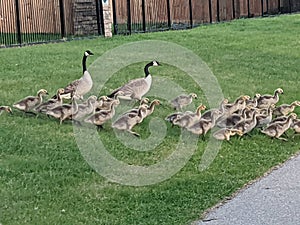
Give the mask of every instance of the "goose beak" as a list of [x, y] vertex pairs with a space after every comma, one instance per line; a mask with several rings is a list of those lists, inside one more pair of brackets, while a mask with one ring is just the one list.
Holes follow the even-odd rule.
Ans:
[[161, 66], [161, 64], [157, 61], [153, 61], [152, 64], [154, 66]]

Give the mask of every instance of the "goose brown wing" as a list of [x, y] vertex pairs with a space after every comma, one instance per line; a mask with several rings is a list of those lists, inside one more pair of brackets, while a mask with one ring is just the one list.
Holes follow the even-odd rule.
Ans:
[[147, 83], [144, 78], [139, 78], [137, 79], [131, 80], [131, 81], [124, 85], [114, 90], [108, 97], [114, 97], [114, 95], [120, 91], [124, 92], [123, 93], [122, 96], [132, 96], [133, 94], [136, 95], [136, 94], [138, 95], [144, 91], [147, 87]]
[[[63, 92], [62, 96], [69, 95], [71, 96], [69, 97], [72, 97], [76, 89], [76, 88], [79, 84], [80, 80], [78, 79], [76, 80], [75, 80], [69, 84], [64, 88], [64, 94]], [[55, 95], [51, 98], [53, 99], [57, 99], [57, 95]]]

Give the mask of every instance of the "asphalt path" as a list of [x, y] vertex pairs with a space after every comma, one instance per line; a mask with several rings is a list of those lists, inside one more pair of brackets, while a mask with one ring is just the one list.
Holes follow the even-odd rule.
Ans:
[[281, 166], [239, 192], [236, 196], [217, 207], [211, 210], [205, 215], [204, 219], [193, 224], [202, 225], [300, 225], [300, 153], [298, 155], [290, 159]]

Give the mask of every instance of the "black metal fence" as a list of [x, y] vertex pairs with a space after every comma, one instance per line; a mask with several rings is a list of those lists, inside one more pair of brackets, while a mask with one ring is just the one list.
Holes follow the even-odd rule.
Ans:
[[[300, 0], [112, 0], [113, 30], [113, 34], [128, 34], [142, 32], [147, 32], [177, 29], [185, 29], [194, 27], [203, 24], [230, 20], [243, 17], [267, 16], [272, 14], [289, 13], [300, 11]], [[55, 41], [66, 38], [77, 37], [83, 37], [104, 34], [103, 8], [103, 0], [5, 0], [0, 1], [0, 47]]]
[[[0, 2], [0, 47], [46, 42], [62, 40], [62, 39], [66, 38], [82, 36], [99, 35], [103, 34], [102, 0], [87, 0], [83, 1], [73, 0], [7, 0]], [[85, 23], [85, 26], [80, 25]]]
[[113, 30], [114, 34], [129, 34], [133, 33], [157, 31], [175, 29], [185, 29], [194, 27], [202, 24], [219, 22], [223, 21], [227, 21], [238, 18], [245, 17], [250, 17], [265, 16], [284, 13], [290, 13], [300, 11], [300, 0], [112, 0], [113, 14], [113, 19], [114, 23]]

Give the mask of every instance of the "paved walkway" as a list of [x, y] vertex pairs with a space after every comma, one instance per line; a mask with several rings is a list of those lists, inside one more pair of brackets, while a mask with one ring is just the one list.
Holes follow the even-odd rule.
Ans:
[[282, 167], [273, 171], [268, 175], [239, 193], [237, 196], [215, 209], [209, 212], [202, 221], [195, 223], [199, 225], [300, 225], [300, 154], [285, 163]]

